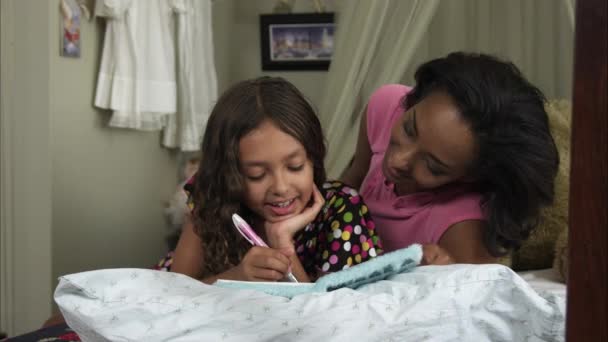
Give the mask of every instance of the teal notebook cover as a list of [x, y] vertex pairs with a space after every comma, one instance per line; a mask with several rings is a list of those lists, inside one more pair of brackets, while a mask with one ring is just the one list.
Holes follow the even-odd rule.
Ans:
[[420, 245], [412, 245], [412, 246], [381, 255], [368, 261], [338, 272], [331, 273], [321, 277], [314, 283], [265, 282], [234, 281], [226, 280], [218, 280], [213, 285], [224, 288], [257, 290], [272, 295], [281, 296], [289, 298], [302, 294], [314, 292], [324, 292], [336, 290], [342, 288], [350, 288], [355, 289], [363, 285], [385, 279], [389, 276], [410, 271], [419, 264], [422, 257], [422, 249]]

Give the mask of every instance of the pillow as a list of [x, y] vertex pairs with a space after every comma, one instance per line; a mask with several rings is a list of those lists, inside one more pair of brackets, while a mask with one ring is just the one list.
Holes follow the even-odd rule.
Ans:
[[[512, 254], [511, 261], [511, 267], [516, 271], [550, 268], [555, 264], [559, 267], [563, 267], [567, 262], [563, 259], [568, 257], [564, 254], [556, 255], [556, 243], [560, 234], [567, 237], [563, 242], [567, 242], [569, 183], [570, 161], [570, 147], [571, 105], [569, 100], [549, 100], [545, 106], [549, 117], [551, 132], [555, 140], [560, 157], [560, 163], [555, 182], [555, 196], [553, 205], [542, 209], [539, 224], [526, 241], [522, 245], [520, 249]], [[559, 252], [563, 253], [564, 249], [560, 247]], [[561, 275], [563, 270], [558, 270]]]

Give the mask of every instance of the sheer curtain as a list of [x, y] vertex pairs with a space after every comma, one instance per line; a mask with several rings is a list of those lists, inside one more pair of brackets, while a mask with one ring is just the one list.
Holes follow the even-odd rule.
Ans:
[[334, 59], [329, 71], [325, 98], [320, 107], [321, 120], [328, 139], [328, 158], [326, 162], [328, 174], [335, 179], [350, 160], [357, 139], [358, 122], [365, 105], [365, 100], [373, 89], [384, 83], [399, 82], [403, 73], [407, 68], [418, 43], [426, 30], [438, 6], [439, 0], [415, 0], [411, 1], [393, 0], [379, 0], [369, 1], [347, 1], [339, 19]]
[[368, 98], [375, 88], [386, 83], [413, 84], [413, 75], [418, 65], [426, 61], [458, 50], [488, 53], [513, 61], [532, 82], [541, 88], [549, 98], [570, 98], [572, 78], [573, 18], [572, 14], [573, 0], [507, 0], [394, 1], [385, 0], [381, 1], [345, 1], [338, 22], [335, 54], [329, 71], [325, 96], [320, 108], [320, 116], [327, 137], [329, 148], [326, 163], [329, 177], [337, 178], [348, 165], [354, 152], [358, 133], [358, 123]]
[[557, 1], [553, 0], [455, 0], [442, 1], [432, 21], [415, 54], [414, 59], [407, 71], [402, 75], [401, 82], [407, 84], [413, 84], [413, 75], [417, 66], [422, 62], [445, 55], [450, 52], [459, 50], [489, 53], [514, 62], [532, 83], [536, 85], [550, 98], [570, 98], [572, 79], [573, 47], [573, 23], [570, 19], [569, 9], [572, 4], [572, 0]]
[[573, 30], [574, 30], [575, 24], [575, 0], [563, 0], [564, 5]]

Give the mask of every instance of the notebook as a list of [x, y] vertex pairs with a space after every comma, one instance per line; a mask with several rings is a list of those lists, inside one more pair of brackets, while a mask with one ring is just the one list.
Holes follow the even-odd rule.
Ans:
[[289, 298], [302, 294], [314, 292], [326, 292], [336, 290], [342, 288], [348, 288], [355, 289], [366, 284], [382, 280], [394, 275], [410, 271], [419, 264], [422, 257], [422, 247], [417, 244], [405, 248], [388, 253], [382, 255], [362, 263], [341, 271], [328, 274], [319, 278], [315, 283], [268, 282], [252, 282], [246, 281], [220, 280], [216, 281], [213, 285], [224, 288], [257, 290], [272, 295], [281, 296]]

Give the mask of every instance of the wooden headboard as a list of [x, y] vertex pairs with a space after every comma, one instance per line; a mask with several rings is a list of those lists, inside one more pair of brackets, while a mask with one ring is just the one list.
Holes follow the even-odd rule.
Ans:
[[576, 8], [572, 133], [569, 227], [569, 266], [566, 337], [568, 341], [608, 341], [608, 284], [607, 280], [608, 268], [608, 116], [608, 71], [607, 67], [608, 53], [608, 11], [607, 0], [577, 0]]

